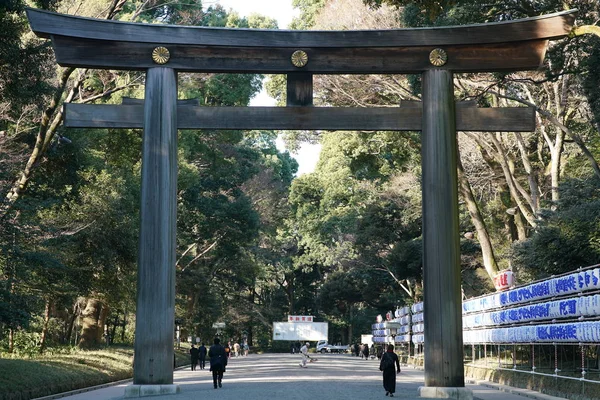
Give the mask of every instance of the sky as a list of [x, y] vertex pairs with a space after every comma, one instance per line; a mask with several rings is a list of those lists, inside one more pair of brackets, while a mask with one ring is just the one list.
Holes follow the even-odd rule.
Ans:
[[297, 15], [297, 10], [294, 10], [292, 6], [292, 0], [204, 0], [202, 3], [204, 7], [219, 3], [227, 10], [232, 9], [237, 12], [242, 16], [248, 16], [253, 13], [257, 13], [274, 18], [278, 21], [278, 25], [280, 29], [286, 29], [294, 16]]
[[[255, 13], [274, 18], [278, 21], [278, 25], [280, 29], [287, 29], [294, 16], [298, 16], [298, 10], [294, 10], [292, 6], [292, 0], [205, 0], [202, 3], [204, 7], [219, 3], [227, 10], [231, 9], [238, 12], [243, 17]], [[292, 156], [299, 162], [299, 168], [297, 176], [314, 171], [315, 166], [318, 160], [320, 152], [320, 145], [316, 145], [304, 144], [297, 153], [292, 153]], [[250, 102], [250, 106], [275, 106], [275, 100], [269, 97], [264, 89]], [[278, 140], [277, 144], [280, 151], [284, 150], [284, 145], [282, 140]]]

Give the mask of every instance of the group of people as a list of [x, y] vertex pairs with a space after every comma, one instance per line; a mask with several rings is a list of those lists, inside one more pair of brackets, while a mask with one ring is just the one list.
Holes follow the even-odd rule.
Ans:
[[213, 383], [215, 389], [222, 387], [222, 381], [224, 373], [230, 357], [235, 357], [245, 355], [243, 356], [248, 356], [249, 347], [246, 343], [242, 346], [235, 342], [233, 347], [229, 341], [225, 346], [221, 345], [219, 338], [214, 338], [214, 344], [207, 350], [203, 342], [197, 349], [193, 343], [190, 350], [191, 362], [191, 370], [194, 372], [199, 364], [200, 369], [205, 369], [206, 359], [208, 355], [210, 366], [210, 370], [213, 376]]
[[384, 351], [383, 345], [378, 345], [376, 346], [372, 343], [370, 347], [368, 344], [360, 344], [356, 343], [350, 346], [351, 353], [356, 356], [360, 356], [363, 360], [364, 359], [368, 360], [369, 358], [374, 359], [375, 357], [380, 361]]
[[[220, 344], [220, 338], [215, 338], [212, 346], [207, 350], [203, 342], [198, 349], [193, 344], [190, 350], [193, 371], [199, 363], [201, 369], [205, 368], [206, 355], [208, 356], [210, 364], [210, 371], [212, 372], [214, 389], [222, 388], [222, 379], [232, 351], [229, 342], [226, 347]], [[396, 375], [401, 372], [398, 355], [394, 352], [394, 345], [389, 344], [385, 353], [382, 352], [381, 356], [377, 355], [380, 360], [380, 364], [379, 368], [383, 375], [383, 384], [386, 396], [394, 397], [396, 386]], [[310, 344], [307, 342], [301, 346], [299, 352], [303, 357], [299, 367], [306, 368], [307, 363], [310, 358], [309, 351]], [[362, 355], [368, 359], [369, 353], [378, 352], [374, 348], [370, 349], [366, 344], [362, 346]], [[233, 345], [236, 355], [239, 351], [239, 343], [237, 351]], [[246, 355], [248, 351], [244, 348]], [[355, 352], [357, 357], [359, 352]]]
[[199, 363], [201, 369], [205, 369], [207, 350], [203, 342], [199, 348], [197, 348], [192, 344], [190, 351], [191, 361], [191, 370], [194, 371]]
[[228, 357], [248, 356], [249, 348], [248, 344], [246, 343], [245, 343], [241, 345], [240, 344], [236, 342], [232, 345], [230, 340], [225, 347]]

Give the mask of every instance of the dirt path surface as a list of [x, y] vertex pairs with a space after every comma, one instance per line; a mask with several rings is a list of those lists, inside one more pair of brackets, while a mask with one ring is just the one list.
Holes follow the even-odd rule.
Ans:
[[[257, 400], [270, 399], [293, 400], [310, 400], [387, 399], [382, 384], [382, 377], [376, 360], [365, 360], [348, 355], [314, 355], [319, 361], [308, 364], [307, 369], [299, 366], [300, 356], [288, 354], [265, 354], [230, 359], [223, 381], [223, 388], [213, 389], [212, 376], [208, 369], [192, 371], [188, 369], [175, 371], [175, 383], [180, 386], [181, 393], [176, 395], [147, 397], [148, 399], [183, 400]], [[417, 392], [418, 387], [423, 385], [423, 371], [404, 366], [398, 378], [395, 399], [419, 399]], [[70, 400], [103, 400], [122, 399], [125, 387], [131, 383], [105, 388], [62, 398]], [[499, 391], [495, 389], [479, 385], [467, 385], [473, 392], [475, 398], [482, 400], [525, 400], [526, 397]], [[550, 399], [550, 397], [529, 392], [528, 397], [534, 396], [540, 399]]]

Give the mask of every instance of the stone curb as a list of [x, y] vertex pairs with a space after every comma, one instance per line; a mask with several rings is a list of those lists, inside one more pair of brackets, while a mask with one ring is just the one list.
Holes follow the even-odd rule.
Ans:
[[531, 390], [527, 389], [516, 388], [487, 381], [466, 380], [466, 382], [495, 389], [503, 392], [521, 396], [533, 399], [540, 400], [564, 400], [564, 398], [552, 396]]

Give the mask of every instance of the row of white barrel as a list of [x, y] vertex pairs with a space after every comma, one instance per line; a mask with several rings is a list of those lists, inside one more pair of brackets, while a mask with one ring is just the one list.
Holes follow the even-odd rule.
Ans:
[[[544, 343], [591, 343], [600, 344], [600, 321], [586, 321], [582, 322], [578, 322], [559, 324], [552, 324], [499, 328], [474, 330], [467, 330], [463, 331], [463, 341], [464, 345], [485, 343], [492, 344]], [[412, 337], [413, 344], [424, 344], [424, 333], [413, 332]], [[374, 337], [373, 341], [377, 343], [389, 343], [393, 341], [392, 336], [383, 336], [381, 337]], [[407, 343], [412, 338], [408, 335], [397, 335], [394, 342], [401, 343]]]
[[506, 291], [492, 294], [469, 300], [463, 302], [462, 307], [463, 313], [467, 313], [480, 312], [527, 302], [537, 301], [542, 299], [600, 289], [600, 268], [594, 268], [579, 272], [576, 272], [559, 277], [552, 278]]
[[463, 344], [493, 343], [501, 344], [519, 343], [600, 343], [600, 321], [587, 321], [583, 322], [578, 322], [559, 324], [553, 324], [511, 327], [474, 330], [463, 331]]
[[470, 314], [463, 316], [463, 328], [475, 328], [498, 325], [557, 319], [563, 318], [590, 317], [600, 316], [600, 294], [594, 295], [563, 299], [496, 311]]

